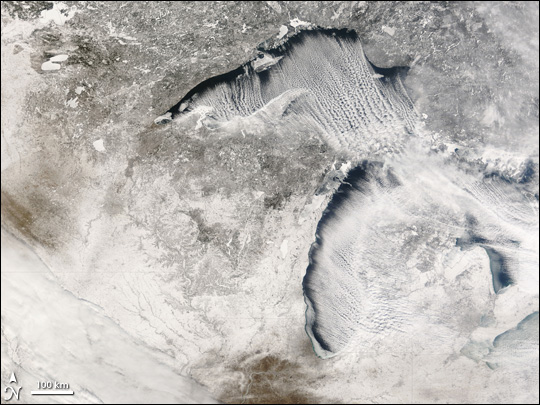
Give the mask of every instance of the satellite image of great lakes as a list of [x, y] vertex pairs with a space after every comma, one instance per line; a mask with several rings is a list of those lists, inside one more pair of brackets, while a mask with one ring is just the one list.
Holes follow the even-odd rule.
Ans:
[[[538, 149], [538, 3], [524, 2], [5, 2], [2, 8], [2, 399], [31, 403], [215, 403], [538, 403], [539, 369], [538, 276], [539, 252]], [[50, 384], [70, 391], [36, 394]]]

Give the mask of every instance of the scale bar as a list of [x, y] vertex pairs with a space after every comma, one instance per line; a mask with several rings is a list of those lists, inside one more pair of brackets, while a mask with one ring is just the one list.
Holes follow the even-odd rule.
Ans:
[[74, 395], [74, 392], [71, 390], [39, 390], [35, 391], [31, 391], [31, 395]]

